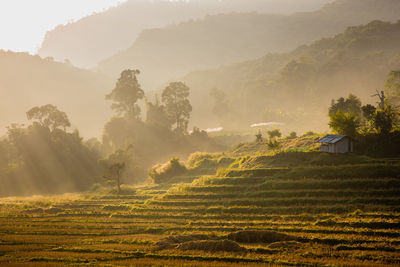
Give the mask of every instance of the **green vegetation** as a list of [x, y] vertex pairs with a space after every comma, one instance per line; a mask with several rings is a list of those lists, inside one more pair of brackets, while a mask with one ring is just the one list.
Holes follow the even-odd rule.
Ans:
[[[0, 203], [0, 251], [0, 263], [13, 265], [34, 263], [39, 266], [50, 264], [64, 264], [155, 265], [173, 266], [182, 265], [223, 266], [227, 264], [235, 266], [255, 266], [269, 264], [280, 266], [329, 265], [383, 266], [400, 264], [400, 209], [400, 166], [398, 162], [353, 155], [332, 155], [313, 152], [285, 152], [267, 156], [240, 157], [231, 165], [241, 164], [239, 169], [222, 171], [218, 176], [202, 177], [179, 184], [167, 183], [132, 187], [122, 186], [123, 194], [98, 188], [90, 194], [18, 199], [2, 199]], [[227, 157], [221, 154], [195, 153], [187, 163], [187, 172], [207, 160], [219, 162]], [[167, 168], [184, 168], [175, 158], [169, 164]]]
[[[65, 99], [65, 105], [47, 104], [26, 108], [27, 125], [9, 122], [6, 134], [0, 138], [0, 266], [327, 266], [400, 266], [400, 70], [400, 22], [368, 21], [372, 18], [398, 18], [400, 2], [393, 0], [338, 0], [317, 11], [287, 15], [248, 13], [219, 14], [162, 28], [144, 30], [130, 48], [102, 61], [95, 71], [106, 71], [105, 76], [120, 74], [114, 85], [93, 73], [76, 69], [69, 60], [59, 64], [50, 58], [0, 51], [1, 86], [0, 99], [19, 86], [23, 87], [18, 103], [37, 93], [37, 100], [52, 99], [51, 92]], [[79, 98], [92, 100], [106, 110], [105, 100], [110, 100], [113, 114], [105, 124], [100, 138], [83, 139], [74, 124], [76, 116], [69, 118], [70, 102]], [[345, 135], [352, 153], [338, 154], [320, 152], [320, 140], [328, 126], [336, 133]], [[194, 14], [200, 14], [212, 6], [246, 5], [241, 1], [204, 1], [164, 2], [168, 8], [204, 4], [208, 7]], [[354, 22], [369, 24], [348, 27], [343, 33], [289, 50], [329, 33], [336, 33]], [[265, 57], [209, 70], [205, 68], [259, 56], [269, 51]], [[182, 81], [170, 80], [196, 68], [204, 70], [187, 75]], [[159, 24], [178, 11], [156, 17]], [[76, 95], [72, 98], [65, 97], [63, 86], [73, 86], [67, 93]], [[86, 109], [95, 112], [99, 108], [84, 101]], [[135, 7], [140, 2], [131, 0], [122, 5]], [[42, 84], [45, 88], [40, 94], [36, 90]], [[179, 17], [193, 16], [179, 11]], [[114, 38], [103, 36], [105, 44]], [[362, 100], [378, 102], [363, 105]], [[117, 7], [111, 14], [120, 14]], [[133, 22], [128, 19], [124, 29]], [[164, 1], [154, 1], [156, 7]], [[75, 81], [83, 82], [75, 88]]]
[[27, 112], [27, 118], [34, 121], [26, 127], [22, 125], [12, 124], [8, 129], [7, 136], [0, 141], [0, 175], [1, 183], [0, 196], [25, 195], [44, 193], [60, 193], [87, 190], [96, 182], [96, 178], [100, 175], [99, 164], [100, 154], [95, 150], [90, 148], [81, 138], [78, 131], [68, 132], [67, 128], [71, 125], [65, 113], [59, 110], [52, 104], [33, 108]]
[[172, 158], [169, 162], [163, 165], [159, 165], [154, 167], [150, 170], [149, 175], [153, 180], [153, 182], [158, 183], [163, 183], [168, 182], [171, 178], [185, 174], [187, 170], [185, 166], [181, 163], [180, 163], [178, 158]]
[[[301, 46], [289, 53], [283, 54], [268, 54], [255, 60], [246, 61], [203, 71], [193, 72], [185, 76], [184, 81], [192, 88], [194, 99], [199, 100], [209, 96], [202, 92], [219, 88], [220, 94], [224, 94], [223, 104], [227, 107], [224, 111], [220, 110], [216, 120], [222, 127], [244, 127], [256, 122], [281, 122], [293, 127], [285, 130], [290, 131], [294, 129], [299, 132], [304, 132], [310, 129], [326, 131], [321, 125], [327, 125], [326, 108], [330, 100], [341, 95], [348, 95], [350, 92], [366, 100], [370, 99], [376, 88], [382, 88], [389, 72], [400, 69], [399, 56], [399, 23], [393, 23], [378, 21], [372, 21], [365, 25], [348, 27], [344, 32], [333, 37], [321, 39], [310, 44]], [[209, 123], [209, 117], [213, 117], [212, 111], [214, 106], [211, 100], [208, 106], [205, 101], [193, 102], [194, 112], [192, 117], [197, 118], [206, 114], [207, 120], [195, 121], [199, 124]], [[225, 115], [235, 117], [234, 121], [227, 119], [220, 121]], [[396, 90], [385, 90], [389, 92], [387, 96], [395, 95]]]
[[[329, 126], [337, 133], [351, 137], [355, 143], [355, 153], [364, 154], [372, 156], [384, 156], [389, 157], [393, 156], [398, 157], [399, 153], [397, 144], [400, 143], [399, 134], [400, 136], [400, 119], [398, 107], [394, 108], [389, 104], [397, 101], [397, 98], [392, 95], [389, 99], [385, 95], [385, 91], [375, 94], [379, 99], [377, 107], [369, 104], [361, 107], [361, 101], [355, 96], [350, 94], [347, 99], [339, 98], [336, 103], [333, 99], [329, 112], [330, 119]], [[393, 72], [390, 72], [386, 84], [390, 84], [393, 79]]]

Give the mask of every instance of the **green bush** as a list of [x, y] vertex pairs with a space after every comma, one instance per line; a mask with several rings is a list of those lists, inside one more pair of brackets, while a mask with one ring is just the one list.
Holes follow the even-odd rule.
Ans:
[[197, 152], [190, 155], [186, 165], [188, 169], [188, 174], [193, 175], [200, 175], [215, 174], [219, 168], [224, 168], [228, 167], [231, 163], [235, 161], [235, 158], [223, 156], [220, 154], [214, 154]]
[[193, 153], [190, 155], [186, 164], [188, 168], [192, 168], [196, 166], [199, 162], [205, 159], [211, 159], [215, 158], [215, 155], [209, 153], [199, 152], [195, 152], [197, 153]]
[[174, 177], [184, 175], [187, 171], [187, 170], [184, 164], [179, 161], [179, 158], [172, 158], [170, 161], [164, 164], [155, 166], [150, 170], [149, 175], [152, 179], [154, 183], [165, 183], [167, 182]]

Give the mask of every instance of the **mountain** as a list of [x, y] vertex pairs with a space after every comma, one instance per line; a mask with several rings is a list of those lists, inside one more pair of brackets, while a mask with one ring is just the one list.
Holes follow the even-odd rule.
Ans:
[[141, 69], [144, 88], [154, 88], [169, 80], [175, 79], [191, 71], [224, 65], [259, 57], [270, 52], [287, 52], [303, 44], [308, 44], [323, 37], [330, 37], [343, 31], [346, 27], [369, 22], [376, 19], [394, 21], [400, 18], [400, 0], [337, 0], [314, 12], [297, 13], [292, 15], [277, 15], [253, 13], [234, 13], [209, 16], [203, 19], [189, 21], [163, 28], [143, 30], [132, 46], [101, 62], [98, 66], [98, 71], [115, 76], [126, 68]]
[[80, 69], [64, 63], [55, 62], [50, 59], [44, 59], [38, 56], [33, 56], [26, 53], [21, 53], [7, 52], [0, 50], [0, 136], [7, 130], [4, 128], [12, 123], [24, 123], [26, 119], [26, 111], [35, 106], [39, 106], [47, 104], [54, 104], [61, 110], [66, 112], [69, 117], [73, 127], [77, 127], [85, 137], [97, 136], [101, 133], [104, 123], [109, 119], [110, 115], [109, 107], [110, 103], [106, 103], [105, 96], [113, 87], [114, 83], [103, 76], [89, 71]]
[[95, 66], [99, 61], [129, 47], [141, 31], [147, 28], [163, 27], [171, 24], [193, 19], [201, 18], [208, 14], [212, 14], [236, 12], [250, 12], [254, 11], [287, 14], [299, 10], [305, 11], [314, 10], [333, 0], [302, 0], [301, 2], [294, 0], [195, 0], [188, 1], [146, 0], [128, 0], [118, 6], [97, 14], [92, 15], [66, 25], [61, 25], [50, 31], [46, 35], [42, 45], [38, 52], [40, 56], [45, 57], [51, 56], [58, 60], [69, 59], [75, 66], [86, 67]]
[[327, 112], [331, 99], [346, 96], [350, 93], [356, 94], [366, 103], [375, 104], [376, 100], [370, 96], [378, 89], [383, 89], [388, 73], [392, 70], [400, 69], [400, 21], [396, 23], [374, 21], [365, 25], [349, 27], [342, 33], [331, 38], [324, 38], [314, 42], [310, 45], [303, 45], [289, 53], [275, 54], [268, 54], [258, 59], [234, 64], [218, 68], [194, 72], [187, 75], [182, 79], [191, 88], [193, 108], [193, 119], [195, 124], [204, 128], [222, 126], [226, 127], [242, 125], [247, 127], [252, 123], [274, 121], [286, 123], [294, 129], [321, 129], [321, 125], [327, 128]]

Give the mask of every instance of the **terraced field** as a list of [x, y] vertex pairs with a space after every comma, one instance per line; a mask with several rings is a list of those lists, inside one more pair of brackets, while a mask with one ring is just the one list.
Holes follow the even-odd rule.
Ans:
[[0, 207], [0, 266], [57, 266], [62, 265], [125, 266], [243, 266], [284, 265], [294, 266], [400, 266], [400, 176], [382, 177], [375, 174], [370, 177], [319, 178], [280, 176], [274, 171], [271, 175], [257, 176], [261, 171], [246, 171], [248, 177], [222, 177], [210, 176], [196, 179], [192, 182], [177, 184], [151, 185], [136, 188], [136, 193], [120, 195], [85, 194], [22, 199], [2, 199]]

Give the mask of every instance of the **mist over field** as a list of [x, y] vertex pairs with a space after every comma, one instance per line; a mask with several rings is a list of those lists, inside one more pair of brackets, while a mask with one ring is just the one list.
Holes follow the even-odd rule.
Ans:
[[[0, 266], [94, 265], [128, 266], [396, 266], [400, 263], [400, 0], [140, 0], [85, 2], [60, 0], [56, 3], [43, 0], [35, 2], [5, 0], [1, 3], [0, 52]], [[37, 50], [33, 49], [39, 37], [43, 39]], [[16, 4], [27, 7], [21, 13]]]

